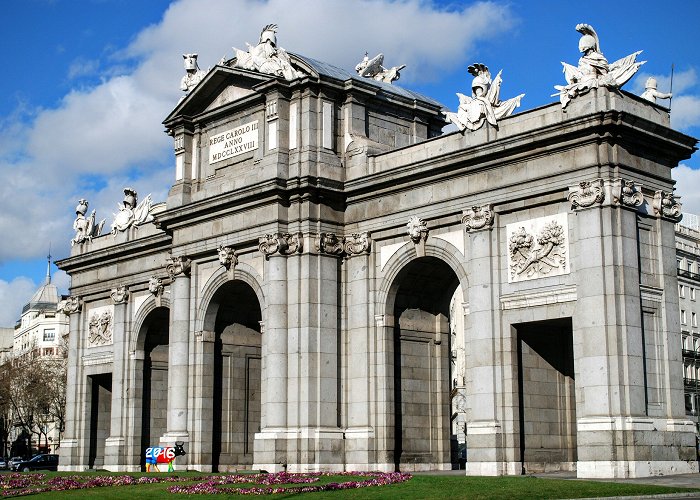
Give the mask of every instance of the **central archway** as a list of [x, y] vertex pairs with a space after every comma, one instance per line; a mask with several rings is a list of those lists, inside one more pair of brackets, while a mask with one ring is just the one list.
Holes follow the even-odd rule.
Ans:
[[394, 461], [397, 470], [414, 470], [451, 468], [450, 391], [451, 372], [450, 351], [450, 303], [459, 283], [457, 275], [447, 263], [435, 257], [422, 257], [409, 262], [398, 274], [393, 283], [393, 307], [389, 307], [394, 319], [393, 338], [394, 366]]
[[253, 462], [253, 437], [260, 429], [261, 399], [261, 309], [259, 301], [253, 289], [244, 281], [230, 281], [223, 284], [213, 295], [207, 316], [214, 317], [213, 396], [212, 443], [212, 470], [223, 472], [251, 466]]

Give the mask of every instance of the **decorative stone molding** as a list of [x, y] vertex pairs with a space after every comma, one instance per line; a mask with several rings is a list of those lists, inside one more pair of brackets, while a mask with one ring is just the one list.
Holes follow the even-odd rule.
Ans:
[[371, 240], [367, 232], [362, 233], [354, 233], [343, 238], [343, 244], [346, 255], [347, 258], [358, 255], [369, 254], [371, 246]]
[[155, 297], [156, 307], [161, 307], [161, 298], [163, 293], [164, 287], [161, 279], [153, 275], [149, 280], [148, 287], [149, 292]]
[[655, 215], [661, 217], [669, 219], [675, 222], [679, 222], [682, 218], [682, 204], [678, 201], [681, 197], [676, 197], [672, 192], [668, 192], [661, 190], [656, 190], [652, 204]]
[[261, 253], [263, 253], [266, 259], [278, 252], [281, 255], [290, 255], [296, 253], [301, 253], [303, 250], [303, 237], [302, 233], [296, 233], [292, 234], [288, 233], [278, 233], [274, 234], [267, 234], [259, 238], [259, 249]]
[[174, 136], [174, 141], [173, 146], [175, 154], [178, 154], [184, 152], [184, 134], [183, 136], [182, 134], [175, 137]]
[[343, 254], [344, 247], [343, 242], [333, 233], [329, 233], [321, 232], [315, 239], [315, 248], [318, 253], [330, 254], [338, 256]]
[[569, 187], [569, 193], [568, 198], [574, 210], [583, 208], [587, 208], [597, 204], [601, 204], [605, 198], [603, 179], [598, 178], [592, 181], [580, 181], [576, 187]]
[[167, 259], [166, 270], [172, 279], [181, 275], [189, 276], [191, 269], [191, 260], [184, 256], [180, 256], [176, 257], [171, 257]]
[[266, 119], [267, 121], [271, 121], [276, 119], [279, 117], [278, 112], [278, 103], [275, 99], [275, 101], [271, 101], [266, 104]]
[[70, 315], [81, 311], [82, 307], [82, 302], [80, 298], [76, 296], [70, 296], [59, 304], [58, 310], [66, 315]]
[[122, 304], [127, 302], [129, 297], [129, 293], [127, 285], [121, 285], [111, 291], [110, 296], [115, 304]]
[[493, 211], [493, 206], [490, 204], [482, 206], [475, 206], [465, 212], [461, 220], [464, 225], [467, 232], [480, 229], [491, 228], [493, 224], [495, 215]]
[[237, 266], [238, 262], [238, 257], [236, 252], [231, 246], [227, 246], [219, 245], [218, 250], [218, 255], [219, 261], [223, 267], [224, 267], [228, 270], [231, 270]]
[[635, 185], [633, 181], [622, 179], [616, 179], [613, 184], [612, 197], [612, 203], [632, 208], [636, 208], [642, 205], [644, 201], [644, 196], [639, 186]]
[[112, 313], [108, 311], [104, 311], [101, 314], [96, 312], [91, 317], [89, 323], [89, 333], [88, 342], [90, 346], [94, 346], [110, 344], [112, 343]]
[[544, 217], [507, 225], [509, 279], [510, 283], [569, 273], [568, 250], [568, 226], [566, 214], [559, 214], [555, 216]]

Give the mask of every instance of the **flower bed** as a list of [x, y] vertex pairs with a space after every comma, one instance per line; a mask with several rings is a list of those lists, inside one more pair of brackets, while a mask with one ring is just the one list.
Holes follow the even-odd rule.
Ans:
[[[64, 491], [104, 487], [175, 482], [188, 484], [170, 486], [166, 489], [173, 494], [250, 494], [254, 495], [309, 492], [351, 489], [392, 484], [407, 481], [412, 475], [401, 473], [356, 472], [291, 474], [282, 472], [270, 474], [236, 474], [201, 476], [166, 476], [162, 477], [148, 476], [136, 477], [129, 475], [72, 475], [47, 477], [44, 473], [22, 474], [17, 473], [0, 475], [0, 490], [3, 497], [15, 497], [52, 491]], [[317, 484], [322, 477], [347, 476], [348, 481]], [[227, 485], [251, 485], [248, 487], [227, 487]]]

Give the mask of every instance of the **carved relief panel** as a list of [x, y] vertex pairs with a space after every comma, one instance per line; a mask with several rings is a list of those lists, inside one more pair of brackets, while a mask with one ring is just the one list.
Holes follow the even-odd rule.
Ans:
[[568, 220], [566, 214], [559, 214], [554, 216], [543, 217], [506, 225], [507, 247], [508, 281], [512, 283], [552, 276], [570, 274], [569, 254]]
[[88, 317], [88, 330], [87, 334], [88, 338], [88, 347], [94, 347], [113, 344], [113, 307], [109, 306], [107, 307], [99, 307], [90, 309]]

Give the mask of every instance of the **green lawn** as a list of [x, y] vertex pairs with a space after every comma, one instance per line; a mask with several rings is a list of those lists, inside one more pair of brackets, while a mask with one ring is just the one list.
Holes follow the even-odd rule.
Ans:
[[[689, 489], [589, 481], [546, 479], [531, 477], [475, 477], [418, 475], [403, 483], [347, 490], [309, 493], [285, 493], [273, 495], [272, 498], [316, 499], [337, 498], [368, 499], [466, 499], [522, 499], [575, 498], [664, 494], [693, 491]], [[172, 500], [190, 496], [168, 492], [167, 487], [174, 485], [187, 485], [183, 482], [103, 487], [79, 490], [60, 491], [32, 494], [29, 498], [44, 499], [94, 498], [102, 500], [147, 498], [152, 499], [168, 498]], [[107, 473], [46, 473], [46, 481], [57, 476], [72, 476], [79, 475], [81, 479], [116, 475]], [[363, 479], [344, 476], [321, 477], [315, 485], [331, 482], [341, 482]], [[189, 479], [200, 478], [207, 475], [194, 472], [178, 472], [176, 476]], [[0, 496], [7, 495], [10, 491], [2, 481], [4, 474], [0, 474]], [[167, 477], [170, 475], [155, 473], [150, 477]], [[250, 487], [250, 484], [238, 485], [227, 485], [227, 487]], [[131, 474], [137, 478], [148, 474]], [[302, 485], [288, 485], [288, 487], [298, 487]]]

